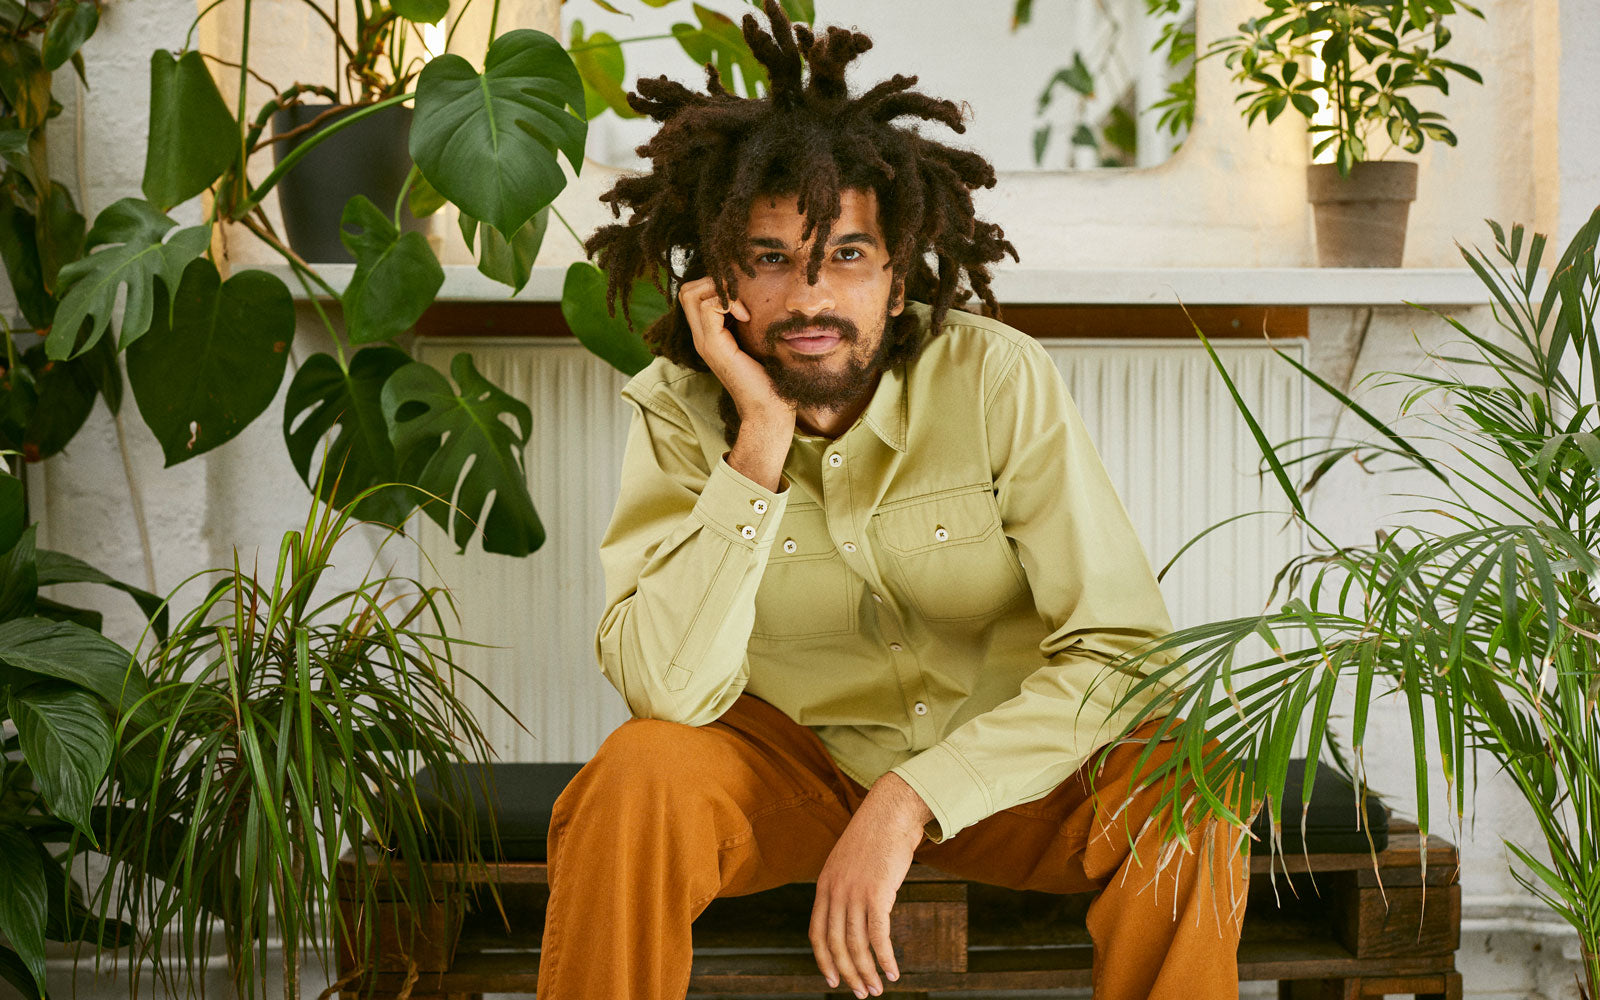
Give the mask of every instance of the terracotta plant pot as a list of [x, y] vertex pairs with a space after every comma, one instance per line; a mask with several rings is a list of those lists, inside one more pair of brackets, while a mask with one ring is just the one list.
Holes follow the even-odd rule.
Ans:
[[1314, 164], [1307, 166], [1307, 196], [1314, 210], [1318, 265], [1325, 267], [1401, 267], [1409, 207], [1416, 194], [1417, 163], [1408, 161], [1354, 163], [1349, 179], [1340, 176], [1335, 164]]

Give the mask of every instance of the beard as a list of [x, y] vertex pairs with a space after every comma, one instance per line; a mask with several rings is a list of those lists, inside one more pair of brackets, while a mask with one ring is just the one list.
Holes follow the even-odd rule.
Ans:
[[[773, 383], [775, 393], [781, 398], [798, 406], [835, 411], [841, 410], [873, 391], [890, 352], [888, 329], [890, 314], [886, 308], [883, 320], [878, 324], [876, 347], [864, 353], [860, 350], [862, 339], [858, 326], [847, 317], [825, 314], [814, 317], [793, 316], [770, 324], [761, 335], [767, 352], [759, 359]], [[832, 370], [822, 367], [833, 355], [819, 357], [801, 356], [790, 362], [778, 353], [783, 334], [807, 328], [832, 330], [839, 335], [845, 363], [842, 369]]]

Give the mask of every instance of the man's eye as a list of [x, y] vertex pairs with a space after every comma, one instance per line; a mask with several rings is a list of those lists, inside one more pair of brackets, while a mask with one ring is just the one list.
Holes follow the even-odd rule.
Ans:
[[846, 261], [852, 261], [862, 259], [864, 255], [860, 249], [852, 247], [843, 247], [838, 250], [839, 259]]
[[767, 264], [778, 264], [783, 262], [784, 258], [782, 254], [777, 252], [768, 252], [760, 255], [756, 258], [758, 263]]

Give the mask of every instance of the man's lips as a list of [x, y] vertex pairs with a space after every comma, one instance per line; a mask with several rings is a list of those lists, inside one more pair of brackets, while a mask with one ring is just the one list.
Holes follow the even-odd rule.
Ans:
[[791, 349], [804, 353], [815, 353], [829, 350], [841, 341], [841, 337], [837, 332], [812, 330], [803, 331], [793, 335], [786, 335], [782, 338]]

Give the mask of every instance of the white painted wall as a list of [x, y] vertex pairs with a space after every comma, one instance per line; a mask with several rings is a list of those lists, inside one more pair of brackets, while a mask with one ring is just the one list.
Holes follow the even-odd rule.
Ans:
[[[981, 198], [985, 211], [1002, 223], [1030, 266], [1274, 266], [1312, 263], [1311, 225], [1302, 189], [1308, 144], [1293, 118], [1248, 131], [1234, 109], [1223, 67], [1214, 62], [1202, 66], [1197, 126], [1181, 153], [1156, 169], [1085, 174], [1013, 173]], [[1600, 61], [1599, 0], [1483, 0], [1488, 22], [1462, 21], [1452, 51], [1484, 72], [1486, 86], [1461, 84], [1444, 107], [1462, 139], [1458, 149], [1429, 145], [1404, 263], [1412, 267], [1457, 265], [1456, 244], [1487, 241], [1483, 219], [1531, 221], [1562, 244], [1600, 199], [1600, 114], [1592, 100], [1593, 67]], [[237, 441], [200, 459], [162, 470], [159, 448], [130, 409], [120, 430], [101, 408], [67, 454], [28, 470], [30, 494], [43, 524], [40, 543], [84, 557], [114, 575], [166, 591], [197, 568], [225, 563], [234, 549], [272, 559], [278, 536], [304, 514], [306, 498], [283, 452], [276, 405]], [[112, 0], [86, 52], [92, 88], [75, 100], [70, 71], [56, 77], [65, 112], [52, 127], [53, 173], [70, 184], [87, 216], [139, 188], [146, 126], [146, 73], [152, 47], [179, 48], [197, 6], [190, 0]], [[1476, 827], [1462, 831], [1467, 930], [1460, 959], [1470, 995], [1480, 997], [1573, 997], [1570, 938], [1552, 930], [1506, 875], [1501, 836], [1525, 838], [1534, 832], [1512, 796], [1490, 776], [1478, 789]], [[1408, 309], [1375, 310], [1354, 375], [1418, 363], [1414, 332], [1428, 345], [1445, 335], [1444, 324]], [[1317, 500], [1319, 516], [1362, 539], [1390, 508], [1377, 485], [1353, 473], [1332, 477]], [[1312, 311], [1312, 367], [1341, 380], [1350, 371], [1361, 310], [1319, 309]], [[273, 80], [318, 74], [323, 56], [300, 54], [311, 27], [290, 17], [290, 0], [273, 9], [261, 0], [255, 45], [278, 45], [286, 64]], [[593, 198], [615, 174], [592, 162], [559, 203], [582, 233], [606, 217]], [[930, 67], [959, 57], [959, 27], [912, 14], [921, 7], [905, 3]], [[105, 608], [108, 633], [130, 644], [138, 637], [139, 619], [125, 600], [63, 587], [57, 598]], [[1395, 743], [1372, 749], [1374, 781], [1407, 803], [1408, 747]], [[1200, 0], [1201, 44], [1244, 18], [1250, 0]], [[142, 494], [154, 561], [146, 574], [130, 504], [130, 478]], [[532, 0], [501, 25], [554, 26], [554, 0]], [[553, 229], [540, 263], [574, 259], [574, 244]], [[85, 969], [77, 986], [93, 997], [125, 995], [114, 982], [91, 989]], [[371, 550], [358, 540], [342, 572], [360, 573]], [[247, 239], [229, 245], [236, 261], [265, 259]], [[53, 985], [70, 990], [71, 965], [64, 958], [53, 966]], [[219, 51], [227, 50], [229, 5], [216, 13]], [[1474, 329], [1489, 330], [1487, 309], [1460, 314]], [[1313, 428], [1328, 428], [1330, 409], [1313, 404]], [[199, 221], [197, 203], [174, 212], [181, 224]], [[312, 320], [308, 329], [299, 357], [317, 347]], [[9, 296], [0, 290], [0, 307], [15, 315]], [[446, 260], [465, 259], [453, 241]], [[1403, 736], [1403, 725], [1378, 730]]]

